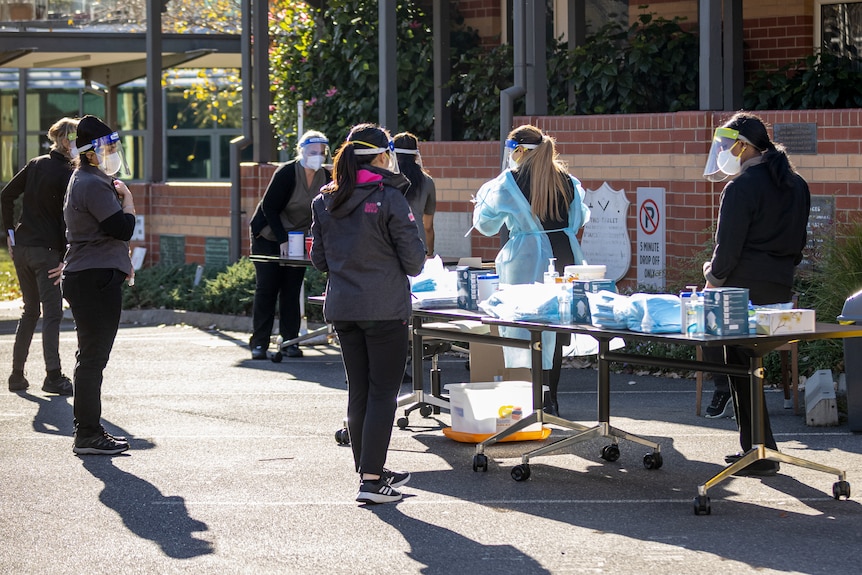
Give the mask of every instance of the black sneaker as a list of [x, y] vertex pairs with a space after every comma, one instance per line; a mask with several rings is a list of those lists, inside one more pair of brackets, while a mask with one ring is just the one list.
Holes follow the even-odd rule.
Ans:
[[738, 453], [726, 455], [724, 459], [727, 464], [732, 464], [742, 458], [744, 454], [741, 452], [736, 452]]
[[385, 479], [382, 478], [377, 480], [365, 480], [361, 481], [359, 491], [355, 500], [362, 503], [372, 503], [376, 504], [381, 503], [395, 502], [402, 499], [402, 494], [387, 483]]
[[707, 418], [722, 418], [731, 416], [733, 413], [733, 406], [732, 397], [729, 392], [714, 392], [711, 404], [707, 409], [704, 416]]
[[[780, 469], [779, 463], [769, 460], [758, 460], [733, 474], [740, 477], [751, 476], [773, 476], [777, 474]], [[744, 453], [739, 453], [727, 455], [724, 459], [727, 464], [733, 464], [743, 457]]]
[[25, 390], [29, 387], [29, 383], [25, 376], [21, 375], [11, 374], [8, 379], [8, 388], [10, 392], [16, 392]]
[[54, 393], [59, 395], [68, 396], [73, 395], [73, 386], [71, 380], [66, 376], [61, 374], [61, 375], [54, 379], [50, 379], [46, 377], [43, 383], [42, 390], [48, 393]]
[[128, 442], [114, 437], [103, 431], [101, 434], [83, 438], [75, 437], [73, 449], [73, 453], [80, 454], [113, 455], [121, 453], [129, 449]]
[[303, 357], [303, 351], [299, 348], [298, 344], [294, 344], [285, 348], [285, 352], [284, 352], [287, 357], [294, 358]]
[[736, 472], [733, 476], [744, 477], [752, 476], [765, 477], [775, 476], [780, 469], [779, 463], [771, 460], [759, 460]]
[[251, 358], [254, 360], [260, 360], [267, 359], [267, 350], [262, 346], [254, 346], [251, 351]]
[[406, 471], [394, 471], [384, 468], [381, 476], [385, 482], [389, 484], [393, 488], [398, 488], [408, 483], [411, 478], [411, 474]]

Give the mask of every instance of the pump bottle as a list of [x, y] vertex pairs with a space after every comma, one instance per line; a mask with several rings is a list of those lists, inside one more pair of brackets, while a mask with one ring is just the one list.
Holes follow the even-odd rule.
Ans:
[[556, 258], [549, 258], [548, 270], [544, 273], [543, 282], [545, 284], [555, 284], [559, 275], [555, 268], [555, 264]]

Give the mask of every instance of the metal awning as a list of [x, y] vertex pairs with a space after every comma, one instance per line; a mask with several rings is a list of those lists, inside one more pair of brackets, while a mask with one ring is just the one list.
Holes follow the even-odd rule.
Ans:
[[[109, 32], [84, 34], [80, 32], [58, 31], [0, 31], [0, 68], [91, 68], [108, 66], [115, 67], [140, 61], [146, 58], [146, 34], [142, 32], [134, 33], [123, 33]], [[171, 63], [168, 67], [203, 68], [241, 68], [241, 36], [220, 34], [162, 34], [162, 52], [165, 64]]]

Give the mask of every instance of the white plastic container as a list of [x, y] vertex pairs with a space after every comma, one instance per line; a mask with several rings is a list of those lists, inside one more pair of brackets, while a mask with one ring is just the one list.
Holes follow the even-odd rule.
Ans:
[[288, 232], [288, 257], [293, 258], [303, 258], [305, 253], [305, 236], [303, 232], [299, 231]]
[[[448, 384], [443, 387], [450, 393], [451, 426], [453, 431], [474, 434], [493, 434], [501, 431], [523, 417], [529, 416], [532, 412], [532, 383], [524, 381], [501, 381], [499, 382], [483, 382]], [[541, 424], [534, 423], [520, 431], [541, 431]], [[543, 386], [544, 391], [549, 388]]]
[[606, 265], [569, 265], [564, 267], [564, 277], [577, 280], [582, 280], [605, 279]]

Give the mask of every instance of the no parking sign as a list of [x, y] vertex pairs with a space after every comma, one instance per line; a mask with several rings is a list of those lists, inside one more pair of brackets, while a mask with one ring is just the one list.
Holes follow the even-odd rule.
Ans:
[[637, 256], [638, 284], [661, 290], [665, 288], [665, 188], [658, 188], [638, 187], [637, 192], [637, 210], [638, 218], [637, 241]]

